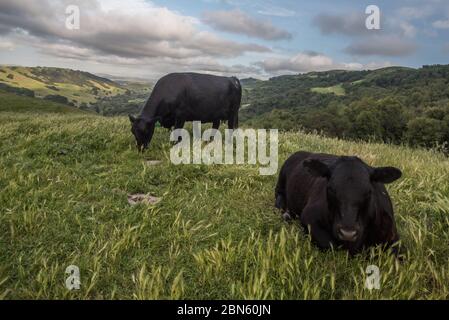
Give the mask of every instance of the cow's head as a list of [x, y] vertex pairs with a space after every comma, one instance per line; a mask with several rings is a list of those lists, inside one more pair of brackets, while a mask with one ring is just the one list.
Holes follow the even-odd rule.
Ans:
[[309, 173], [316, 177], [322, 177], [327, 179], [327, 199], [329, 210], [331, 214], [333, 236], [349, 246], [356, 248], [362, 245], [368, 223], [371, 219], [375, 219], [376, 211], [376, 205], [374, 201], [375, 184], [378, 183], [384, 184], [391, 183], [400, 178], [402, 173], [399, 169], [392, 167], [388, 167], [374, 168], [367, 165], [356, 157], [340, 157], [334, 164], [328, 165], [321, 161], [314, 159], [306, 160], [303, 165], [308, 169]]
[[159, 120], [155, 118], [153, 119], [145, 119], [140, 117], [136, 117], [129, 115], [130, 120], [132, 125], [131, 131], [136, 139], [137, 148], [141, 151], [147, 148], [151, 140], [154, 133], [156, 122]]

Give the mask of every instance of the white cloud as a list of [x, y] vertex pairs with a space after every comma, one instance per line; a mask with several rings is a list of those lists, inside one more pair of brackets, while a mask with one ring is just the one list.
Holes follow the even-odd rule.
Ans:
[[[12, 50], [17, 46], [34, 49], [51, 63], [69, 66], [82, 66], [88, 69], [93, 66], [106, 73], [157, 77], [169, 72], [186, 71], [209, 72], [226, 75], [265, 77], [282, 73], [292, 73], [338, 69], [357, 70], [388, 65], [388, 63], [363, 64], [358, 62], [337, 62], [327, 55], [311, 52], [303, 52], [293, 56], [276, 55], [269, 47], [250, 42], [241, 42], [229, 39], [222, 35], [207, 30], [202, 21], [195, 18], [145, 0], [44, 0], [37, 1], [23, 0], [0, 0], [0, 36], [0, 50]], [[233, 10], [230, 17], [225, 15], [226, 28], [237, 33], [265, 40], [287, 39], [291, 37], [290, 33], [279, 28], [268, 20], [258, 19], [257, 15], [251, 16], [239, 10]], [[361, 38], [366, 35], [363, 16], [350, 15], [342, 17], [331, 17], [330, 21], [323, 16], [315, 22], [325, 34], [338, 33], [353, 37]], [[72, 31], [65, 28], [65, 9], [68, 4], [78, 5], [81, 10], [81, 29]], [[278, 7], [251, 2], [252, 12], [267, 15], [286, 17], [297, 13]], [[412, 38], [416, 31], [411, 23], [405, 23], [401, 25], [402, 35]], [[388, 46], [397, 47], [397, 43], [388, 42]]]
[[449, 19], [447, 20], [438, 20], [436, 21], [432, 24], [434, 28], [441, 29], [449, 29]]
[[368, 30], [365, 25], [366, 16], [359, 12], [330, 14], [324, 13], [319, 14], [313, 19], [312, 24], [320, 29], [321, 33], [325, 35], [329, 35], [334, 34], [343, 35], [351, 39], [351, 43], [344, 49], [344, 52], [356, 56], [376, 56], [399, 57], [410, 55], [414, 53], [419, 46], [413, 41], [416, 37], [418, 30], [410, 20], [428, 15], [431, 9], [423, 9], [423, 13], [416, 8], [407, 7], [399, 10], [399, 15], [393, 19], [386, 15], [382, 15], [381, 26], [381, 30]]
[[123, 6], [123, 0], [98, 0], [98, 4], [99, 3], [103, 11], [107, 12], [119, 10], [119, 11], [124, 12], [131, 14], [141, 13], [139, 12], [145, 11], [152, 7], [154, 8], [154, 4], [152, 2], [143, 0], [137, 0], [127, 1], [127, 5]]
[[[253, 66], [244, 66], [238, 63], [237, 59], [251, 53], [260, 56], [272, 51], [269, 47], [249, 42], [234, 41], [203, 29], [198, 19], [143, 0], [129, 0], [125, 2], [120, 0], [50, 0], [33, 1], [25, 0], [0, 0], [0, 34], [5, 40], [0, 41], [0, 50], [11, 50], [17, 44], [26, 48], [33, 48], [52, 65], [82, 66], [86, 69], [114, 74], [121, 72], [145, 76], [158, 77], [169, 72], [182, 71], [213, 72], [221, 74], [252, 76], [258, 75], [261, 70]], [[81, 16], [81, 30], [69, 30], [65, 28], [65, 8], [69, 5], [79, 5]]]
[[295, 11], [287, 9], [282, 7], [271, 5], [263, 5], [263, 8], [259, 10], [258, 11], [259, 14], [263, 15], [279, 17], [292, 17], [296, 15], [297, 14]]
[[[178, 59], [201, 56], [206, 57], [220, 57], [225, 58], [241, 56], [247, 52], [269, 52], [270, 48], [250, 43], [242, 43], [222, 38], [212, 33], [199, 30], [196, 19], [189, 16], [185, 16], [163, 7], [156, 7], [151, 3], [141, 0], [130, 0], [125, 2], [114, 0], [41, 0], [38, 4], [24, 0], [1, 0], [0, 5], [0, 26], [2, 30], [9, 28], [10, 33], [19, 29], [24, 30], [31, 36], [43, 39], [54, 44], [61, 44], [91, 50], [98, 55], [109, 55], [124, 58], [146, 58], [167, 57]], [[81, 15], [81, 30], [69, 30], [65, 28], [65, 7], [69, 4], [76, 4], [80, 7]]]
[[435, 11], [435, 7], [430, 5], [424, 5], [426, 6], [408, 7], [402, 7], [398, 10], [398, 14], [403, 18], [408, 20], [417, 19], [422, 19], [431, 16]]
[[402, 37], [394, 35], [377, 35], [366, 38], [362, 38], [355, 41], [348, 46], [345, 50], [346, 53], [357, 56], [379, 56], [398, 57], [407, 56], [413, 54], [417, 49], [417, 45], [414, 43], [403, 39]]
[[369, 34], [373, 32], [372, 30], [367, 30], [365, 22], [366, 17], [363, 13], [355, 12], [340, 14], [335, 14], [323, 13], [319, 14], [313, 19], [312, 24], [320, 29], [321, 33], [326, 35], [329, 34], [341, 34], [349, 36], [356, 36], [365, 35]]
[[8, 40], [2, 39], [0, 37], [0, 50], [11, 51], [15, 50], [16, 46], [14, 43]]
[[408, 37], [409, 38], [414, 38], [416, 35], [417, 31], [415, 27], [411, 24], [409, 22], [403, 21], [401, 22], [399, 22], [399, 26], [404, 36]]
[[292, 35], [288, 32], [274, 26], [270, 21], [260, 20], [251, 17], [239, 9], [226, 11], [208, 11], [203, 14], [203, 22], [218, 30], [239, 34], [244, 34], [250, 37], [258, 38], [268, 40], [280, 40], [292, 38]]
[[290, 73], [302, 73], [314, 71], [325, 71], [337, 69], [344, 70], [352, 70], [375, 69], [391, 65], [389, 62], [363, 64], [356, 62], [336, 62], [331, 58], [323, 54], [314, 52], [301, 52], [294, 56], [290, 57], [285, 57], [271, 58], [257, 63], [258, 66], [262, 68], [268, 73], [275, 74], [279, 74], [287, 72]]

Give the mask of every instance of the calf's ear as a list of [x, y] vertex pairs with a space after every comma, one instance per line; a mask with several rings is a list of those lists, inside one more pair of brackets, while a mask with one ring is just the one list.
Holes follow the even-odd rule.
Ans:
[[401, 178], [402, 174], [401, 170], [398, 169], [393, 167], [381, 167], [379, 168], [375, 168], [371, 174], [371, 179], [373, 182], [377, 182], [386, 184], [391, 183]]
[[134, 123], [136, 121], [136, 117], [130, 114], [129, 117], [131, 123]]
[[324, 163], [316, 159], [308, 159], [303, 162], [304, 167], [305, 167], [312, 176], [319, 177], [323, 177], [330, 178], [331, 174], [331, 172], [328, 166]]

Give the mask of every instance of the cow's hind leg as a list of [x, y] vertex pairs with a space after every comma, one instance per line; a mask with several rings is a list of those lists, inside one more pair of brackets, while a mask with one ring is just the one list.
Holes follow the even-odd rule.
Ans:
[[287, 184], [285, 165], [281, 168], [281, 169], [275, 189], [275, 207], [280, 210], [287, 210], [286, 193], [286, 182]]
[[276, 186], [275, 193], [275, 207], [280, 210], [281, 210], [282, 216], [282, 217], [285, 221], [289, 222], [295, 218], [295, 215], [290, 213], [287, 207], [287, 203], [285, 193], [285, 185], [286, 183], [285, 174], [282, 169]]
[[213, 135], [210, 139], [210, 141], [214, 141], [215, 137], [215, 133], [219, 130], [220, 124], [220, 120], [216, 120], [212, 122], [214, 123], [213, 124], [212, 128], [215, 132], [214, 133], [214, 137]]
[[235, 112], [234, 117], [234, 123], [233, 127], [234, 129], [238, 129], [239, 125], [239, 121], [238, 108]]
[[277, 194], [276, 196], [275, 203], [275, 207], [280, 210], [285, 210], [286, 206], [285, 200], [285, 196], [282, 194]]
[[229, 129], [238, 129], [239, 122], [238, 117], [238, 110], [234, 110], [229, 117], [228, 121], [228, 125]]
[[236, 116], [235, 112], [232, 112], [228, 119], [228, 128], [231, 130], [237, 129], [238, 123], [238, 118], [236, 119], [237, 114]]

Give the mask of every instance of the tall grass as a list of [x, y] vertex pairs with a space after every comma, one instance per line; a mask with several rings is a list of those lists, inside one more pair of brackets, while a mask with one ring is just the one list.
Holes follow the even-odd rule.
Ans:
[[[399, 231], [407, 251], [405, 260], [400, 262], [376, 248], [352, 259], [343, 251], [319, 252], [297, 226], [285, 224], [273, 208], [275, 177], [261, 177], [256, 166], [175, 166], [170, 163], [167, 130], [158, 129], [149, 151], [142, 155], [136, 152], [128, 120], [124, 118], [103, 118], [86, 115], [29, 115], [2, 112], [0, 118], [0, 298], [53, 299], [324, 299], [448, 299], [449, 287], [449, 160], [439, 153], [380, 144], [365, 144], [325, 138], [317, 135], [290, 132], [280, 135], [280, 165], [291, 153], [300, 150], [356, 155], [375, 166], [392, 165], [403, 169], [404, 178], [388, 187], [394, 203]], [[65, 269], [70, 265], [79, 266], [81, 274], [81, 290], [69, 291], [65, 286]], [[381, 290], [365, 289], [366, 267], [373, 264], [381, 269]], [[127, 194], [148, 193], [163, 199], [159, 204], [130, 206], [127, 202]], [[160, 166], [147, 166], [147, 160], [163, 160]]]

